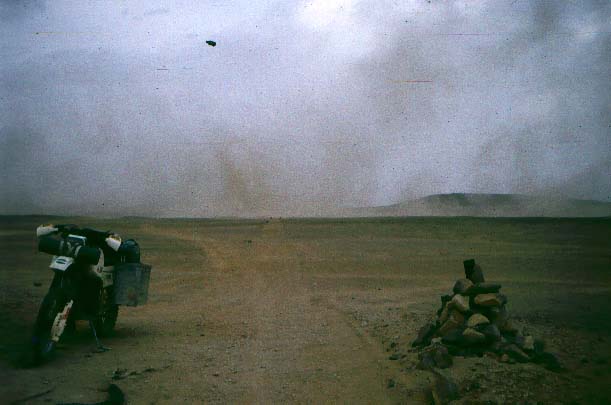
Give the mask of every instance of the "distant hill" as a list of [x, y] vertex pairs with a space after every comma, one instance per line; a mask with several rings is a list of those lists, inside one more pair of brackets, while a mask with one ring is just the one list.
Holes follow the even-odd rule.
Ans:
[[342, 216], [366, 217], [373, 216], [464, 216], [487, 217], [602, 217], [611, 216], [611, 203], [591, 200], [564, 199], [513, 194], [476, 194], [455, 193], [433, 195], [392, 205], [385, 206], [343, 209]]

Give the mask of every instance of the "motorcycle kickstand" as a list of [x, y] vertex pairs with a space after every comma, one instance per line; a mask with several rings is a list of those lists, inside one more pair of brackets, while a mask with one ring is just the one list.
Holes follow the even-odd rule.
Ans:
[[98, 338], [94, 324], [92, 320], [89, 320], [89, 325], [91, 329], [96, 342], [96, 347], [97, 345], [96, 351], [99, 353], [105, 352], [110, 350], [110, 348], [103, 346]]

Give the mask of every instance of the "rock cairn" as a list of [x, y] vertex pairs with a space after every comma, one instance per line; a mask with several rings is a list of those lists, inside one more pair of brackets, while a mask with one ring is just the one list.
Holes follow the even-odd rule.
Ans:
[[412, 346], [421, 347], [419, 369], [445, 368], [452, 365], [452, 356], [477, 356], [488, 355], [496, 358], [502, 362], [534, 362], [543, 364], [546, 368], [559, 372], [562, 367], [554, 354], [545, 351], [544, 342], [524, 332], [520, 333], [514, 326], [509, 318], [506, 306], [508, 300], [506, 296], [500, 293], [501, 285], [485, 282], [482, 268], [472, 259], [464, 261], [465, 278], [457, 280], [450, 295], [442, 295], [441, 300], [441, 307], [434, 318], [421, 328]]

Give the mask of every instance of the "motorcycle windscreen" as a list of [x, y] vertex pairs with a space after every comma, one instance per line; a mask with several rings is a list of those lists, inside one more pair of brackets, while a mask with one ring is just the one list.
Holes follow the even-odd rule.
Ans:
[[65, 271], [67, 270], [69, 266], [73, 264], [75, 260], [72, 258], [64, 256], [54, 256], [54, 257], [49, 267], [54, 270]]

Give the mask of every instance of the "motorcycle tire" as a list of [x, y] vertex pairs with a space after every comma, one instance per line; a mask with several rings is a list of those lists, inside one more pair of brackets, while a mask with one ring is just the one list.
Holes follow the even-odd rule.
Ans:
[[114, 303], [114, 297], [112, 288], [104, 288], [100, 294], [100, 311], [94, 323], [97, 332], [100, 337], [107, 337], [112, 335], [118, 316], [118, 305]]
[[51, 332], [54, 321], [58, 313], [62, 311], [67, 301], [59, 289], [52, 285], [43, 300], [36, 319], [34, 336], [33, 338], [34, 362], [39, 364], [50, 360], [54, 355], [56, 347], [56, 342], [51, 339]]

